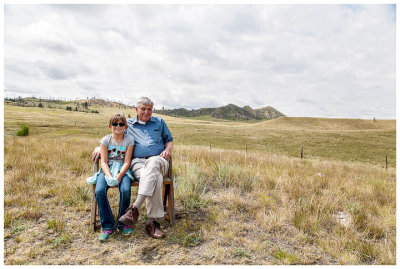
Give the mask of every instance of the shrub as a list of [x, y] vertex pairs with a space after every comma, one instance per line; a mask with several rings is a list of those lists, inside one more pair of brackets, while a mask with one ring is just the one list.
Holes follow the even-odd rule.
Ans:
[[201, 231], [196, 231], [198, 232], [193, 232], [185, 236], [183, 240], [183, 246], [188, 247], [194, 247], [201, 244], [201, 243], [203, 239]]
[[25, 124], [20, 128], [22, 129], [17, 132], [17, 136], [28, 136], [29, 134], [29, 126]]
[[23, 225], [19, 225], [21, 226], [17, 226], [11, 227], [11, 231], [10, 232], [12, 236], [14, 234], [22, 231], [25, 230], [26, 227]]
[[284, 250], [280, 249], [279, 247], [272, 249], [271, 256], [279, 260], [285, 260], [290, 264], [294, 264], [299, 259], [293, 255], [289, 253]]
[[83, 187], [77, 187], [76, 190], [77, 197], [83, 201], [88, 201], [90, 197], [89, 191], [88, 190], [90, 189]]
[[247, 252], [247, 251], [240, 248], [237, 248], [233, 250], [233, 256], [243, 258], [241, 257], [246, 257], [248, 258], [252, 256]]
[[71, 240], [68, 234], [66, 233], [62, 233], [61, 236], [60, 236], [56, 238], [52, 241], [52, 248], [56, 248], [61, 246], [65, 246], [71, 243]]
[[62, 231], [63, 231], [65, 226], [65, 222], [61, 220], [57, 219], [47, 220], [46, 227], [47, 229], [51, 229], [57, 232]]
[[11, 214], [7, 213], [5, 213], [4, 216], [4, 226], [5, 228], [9, 227], [10, 224], [12, 220], [12, 218]]
[[40, 104], [39, 102], [38, 107], [43, 108], [43, 106], [41, 102]]

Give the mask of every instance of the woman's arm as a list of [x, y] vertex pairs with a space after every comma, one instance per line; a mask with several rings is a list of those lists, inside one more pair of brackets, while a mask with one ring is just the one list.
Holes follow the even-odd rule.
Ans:
[[133, 151], [134, 146], [133, 145], [128, 147], [125, 154], [124, 163], [118, 175], [117, 176], [118, 182], [120, 183], [127, 170], [129, 169], [131, 163]]
[[101, 167], [105, 175], [109, 177], [113, 177], [111, 175], [110, 169], [108, 165], [108, 150], [106, 146], [102, 144], [100, 145], [101, 163]]

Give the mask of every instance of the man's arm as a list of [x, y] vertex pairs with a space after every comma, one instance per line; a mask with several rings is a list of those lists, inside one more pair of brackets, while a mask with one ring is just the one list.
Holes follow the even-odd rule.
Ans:
[[165, 148], [163, 152], [159, 155], [163, 158], [167, 160], [169, 160], [171, 157], [171, 152], [173, 147], [173, 143], [174, 142], [170, 141], [165, 144]]
[[99, 146], [95, 148], [92, 154], [92, 159], [95, 163], [96, 162], [99, 160], [101, 154], [100, 152], [100, 148]]

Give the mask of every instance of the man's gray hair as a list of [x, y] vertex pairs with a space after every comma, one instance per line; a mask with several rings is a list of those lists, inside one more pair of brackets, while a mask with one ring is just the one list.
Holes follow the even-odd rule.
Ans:
[[150, 98], [146, 97], [142, 97], [138, 99], [136, 103], [136, 107], [137, 107], [141, 104], [150, 106], [148, 105], [154, 105], [153, 101]]

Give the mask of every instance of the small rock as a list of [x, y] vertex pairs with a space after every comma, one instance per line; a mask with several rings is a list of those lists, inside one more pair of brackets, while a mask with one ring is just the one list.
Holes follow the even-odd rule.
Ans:
[[351, 225], [352, 219], [351, 215], [350, 214], [346, 212], [339, 211], [335, 213], [334, 212], [334, 217], [339, 224], [347, 228]]

